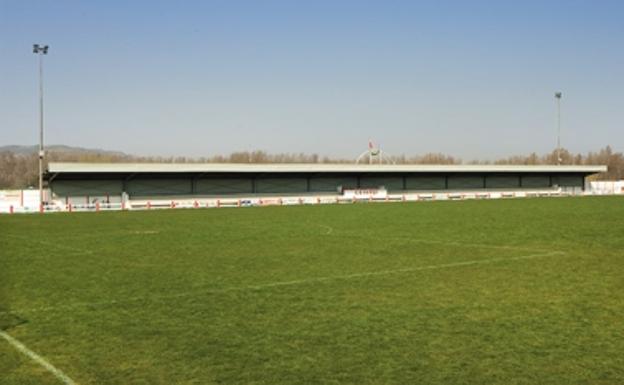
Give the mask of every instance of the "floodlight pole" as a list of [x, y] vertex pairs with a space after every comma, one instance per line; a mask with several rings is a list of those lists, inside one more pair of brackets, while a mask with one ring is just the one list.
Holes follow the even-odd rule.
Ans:
[[44, 127], [44, 114], [43, 91], [43, 56], [47, 54], [48, 46], [45, 45], [33, 44], [33, 53], [37, 54], [39, 58], [39, 150], [38, 154], [39, 162], [39, 194], [40, 204], [43, 204], [43, 171], [44, 149], [44, 143], [43, 145], [44, 137], [43, 133]]
[[557, 165], [561, 165], [561, 154], [560, 156], [561, 148], [560, 142], [561, 114], [561, 110], [560, 106], [562, 94], [561, 92], [557, 92], [556, 91], [555, 96], [557, 103], [557, 152], [556, 150], [557, 156]]

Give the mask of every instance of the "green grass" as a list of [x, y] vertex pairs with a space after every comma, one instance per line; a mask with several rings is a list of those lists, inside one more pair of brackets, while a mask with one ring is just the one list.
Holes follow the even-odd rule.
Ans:
[[[622, 384], [624, 379], [624, 198], [601, 197], [417, 203], [371, 204], [134, 212], [0, 216], [0, 327], [81, 384]], [[57, 384], [59, 380], [0, 339], [0, 384]]]

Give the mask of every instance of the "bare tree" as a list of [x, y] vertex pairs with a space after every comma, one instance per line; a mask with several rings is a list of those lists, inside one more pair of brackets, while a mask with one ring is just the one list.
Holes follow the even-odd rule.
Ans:
[[[284, 153], [270, 154], [263, 150], [234, 152], [226, 156], [222, 155], [193, 158], [181, 156], [175, 157], [134, 156], [118, 153], [110, 153], [94, 151], [49, 151], [46, 158], [46, 167], [48, 162], [94, 162], [107, 163], [134, 162], [195, 163], [199, 162], [224, 163], [352, 163], [354, 159], [333, 158], [316, 154], [292, 153]], [[38, 166], [36, 153], [18, 154], [6, 151], [0, 153], [0, 188], [26, 188], [37, 185]], [[564, 165], [608, 165], [608, 171], [591, 177], [600, 180], [611, 180], [624, 179], [624, 155], [620, 152], [615, 152], [609, 145], [596, 152], [590, 152], [584, 155], [580, 154], [574, 154], [565, 149], [561, 149], [560, 156]], [[476, 159], [466, 162], [470, 164], [499, 164], [524, 165], [557, 164], [556, 149], [551, 152], [540, 156], [535, 153], [527, 155], [517, 155], [491, 161]], [[397, 164], [461, 164], [463, 160], [441, 153], [429, 153], [421, 155], [408, 156], [404, 154], [391, 158]]]

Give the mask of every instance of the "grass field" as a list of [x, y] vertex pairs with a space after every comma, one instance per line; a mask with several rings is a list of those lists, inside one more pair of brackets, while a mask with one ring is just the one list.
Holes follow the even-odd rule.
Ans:
[[[370, 204], [133, 212], [0, 216], [0, 328], [80, 384], [624, 384], [624, 198], [601, 197], [416, 203]], [[60, 384], [60, 379], [0, 338], [0, 384]]]

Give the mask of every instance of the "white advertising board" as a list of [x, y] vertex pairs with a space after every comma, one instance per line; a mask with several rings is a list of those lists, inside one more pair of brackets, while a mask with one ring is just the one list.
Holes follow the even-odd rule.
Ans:
[[344, 198], [351, 199], [386, 199], [388, 195], [387, 190], [383, 189], [345, 189], [343, 193]]

